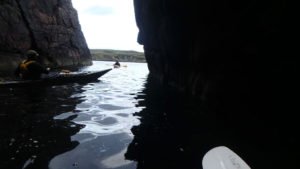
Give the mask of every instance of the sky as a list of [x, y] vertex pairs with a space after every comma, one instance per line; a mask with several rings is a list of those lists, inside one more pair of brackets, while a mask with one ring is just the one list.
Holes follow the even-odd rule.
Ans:
[[134, 13], [133, 0], [72, 0], [73, 6], [78, 12], [79, 20], [81, 27], [89, 48], [92, 49], [107, 49], [126, 50], [143, 51], [143, 46], [137, 43], [137, 39], [138, 29], [136, 25]]

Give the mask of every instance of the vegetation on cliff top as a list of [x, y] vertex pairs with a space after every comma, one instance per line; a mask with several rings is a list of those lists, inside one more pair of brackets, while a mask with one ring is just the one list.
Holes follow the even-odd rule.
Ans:
[[143, 52], [131, 51], [118, 50], [102, 49], [90, 49], [90, 50], [92, 57], [93, 60], [102, 61], [113, 61], [118, 60], [121, 62], [146, 62], [145, 57]]

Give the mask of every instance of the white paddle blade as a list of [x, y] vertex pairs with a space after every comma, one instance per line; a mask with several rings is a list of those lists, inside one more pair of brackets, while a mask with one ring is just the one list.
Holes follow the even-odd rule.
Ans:
[[219, 146], [221, 147], [216, 147], [207, 152], [203, 158], [202, 163], [203, 169], [250, 169], [250, 167], [235, 153], [228, 148], [224, 146]]

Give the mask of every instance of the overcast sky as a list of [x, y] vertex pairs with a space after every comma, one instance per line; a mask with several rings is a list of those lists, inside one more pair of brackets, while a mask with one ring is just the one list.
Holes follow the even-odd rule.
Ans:
[[137, 43], [137, 38], [138, 30], [135, 21], [133, 4], [133, 0], [72, 0], [74, 8], [78, 11], [79, 19], [81, 26], [83, 32], [87, 42], [90, 49], [107, 49], [128, 50], [143, 51], [143, 46]]

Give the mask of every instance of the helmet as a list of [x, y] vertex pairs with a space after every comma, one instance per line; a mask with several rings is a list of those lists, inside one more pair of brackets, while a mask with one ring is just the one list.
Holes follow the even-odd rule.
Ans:
[[36, 60], [39, 55], [35, 50], [28, 50], [26, 53], [27, 58], [32, 60]]

